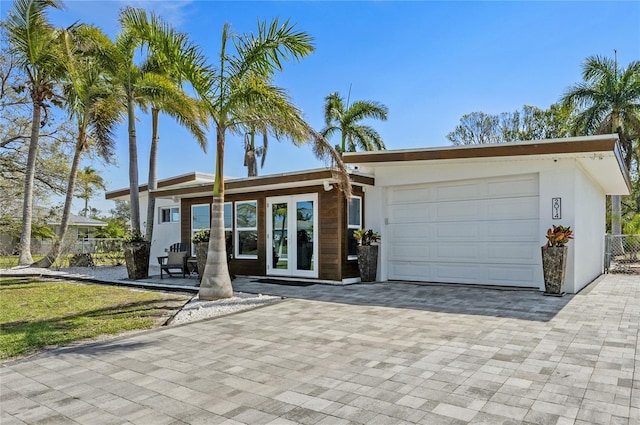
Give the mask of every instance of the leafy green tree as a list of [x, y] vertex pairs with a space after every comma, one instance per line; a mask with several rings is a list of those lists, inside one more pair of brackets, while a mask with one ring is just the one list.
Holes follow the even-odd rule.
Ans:
[[319, 134], [328, 139], [336, 133], [340, 133], [341, 143], [336, 148], [341, 154], [345, 152], [354, 152], [358, 149], [366, 151], [382, 150], [386, 149], [383, 139], [373, 127], [359, 123], [364, 119], [373, 119], [386, 121], [388, 116], [388, 108], [382, 104], [374, 101], [356, 101], [350, 105], [345, 103], [343, 98], [336, 92], [328, 95], [325, 99], [325, 126]]
[[269, 23], [259, 21], [257, 33], [238, 35], [232, 33], [228, 24], [223, 26], [218, 68], [204, 67], [190, 79], [203, 100], [207, 102], [216, 127], [216, 161], [212, 208], [211, 236], [209, 242], [207, 261], [202, 278], [199, 296], [203, 299], [231, 298], [233, 292], [228, 272], [224, 228], [224, 157], [225, 139], [227, 131], [237, 134], [253, 126], [260, 130], [268, 128], [286, 129], [289, 138], [295, 143], [311, 142], [316, 156], [328, 158], [337, 164], [336, 175], [340, 180], [346, 193], [350, 193], [348, 175], [339, 155], [323, 137], [312, 129], [302, 118], [300, 112], [291, 102], [283, 90], [270, 82], [275, 72], [282, 70], [282, 62], [286, 60], [299, 60], [313, 51], [312, 40], [308, 34], [296, 31], [293, 25], [287, 21], [282, 24], [276, 19]]
[[11, 53], [15, 59], [15, 63], [28, 77], [26, 83], [32, 102], [32, 112], [31, 131], [24, 186], [23, 207], [19, 262], [20, 266], [33, 263], [30, 244], [33, 213], [33, 190], [40, 128], [46, 120], [46, 116], [49, 103], [56, 101], [55, 86], [63, 71], [58, 36], [59, 32], [47, 21], [47, 11], [51, 8], [61, 9], [62, 3], [58, 0], [16, 0], [7, 16], [6, 24]]
[[571, 109], [558, 104], [553, 104], [546, 111], [534, 106], [524, 105], [521, 110], [493, 115], [482, 112], [474, 112], [463, 115], [458, 126], [446, 136], [454, 145], [466, 145], [504, 143], [520, 141], [537, 140], [565, 137], [572, 135], [571, 129], [568, 125], [571, 114]]
[[[582, 134], [595, 134], [618, 133], [620, 140], [625, 164], [629, 170], [635, 153], [634, 140], [637, 146], [640, 135], [640, 61], [633, 61], [625, 68], [620, 67], [615, 59], [595, 55], [587, 58], [583, 65], [582, 73], [583, 81], [570, 86], [560, 100], [563, 104], [576, 110], [576, 114], [572, 124], [573, 129]], [[612, 234], [616, 235], [621, 233], [621, 196], [613, 196], [611, 217], [612, 225]]]

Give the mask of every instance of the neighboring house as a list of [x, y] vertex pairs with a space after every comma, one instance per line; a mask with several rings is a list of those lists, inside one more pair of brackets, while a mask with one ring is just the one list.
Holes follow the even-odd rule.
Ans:
[[[92, 244], [90, 240], [95, 238], [95, 233], [97, 228], [107, 226], [106, 222], [74, 214], [70, 214], [69, 223], [63, 249], [70, 252], [90, 252]], [[46, 239], [37, 239], [33, 238], [31, 242], [31, 250], [32, 254], [46, 254], [51, 246], [53, 241]], [[0, 233], [0, 248], [8, 252], [16, 252], [17, 246], [19, 242], [19, 238]], [[52, 228], [55, 234], [57, 234], [60, 226], [60, 218], [45, 218], [45, 223]], [[43, 208], [36, 208], [37, 213], [42, 217], [46, 214], [47, 210]]]
[[[606, 195], [630, 193], [630, 179], [621, 159], [617, 134], [504, 144], [355, 153], [344, 153], [344, 161], [352, 165], [353, 197], [348, 203], [334, 187], [330, 170], [315, 170], [225, 181], [225, 223], [233, 254], [231, 268], [234, 273], [243, 275], [299, 277], [341, 282], [355, 282], [359, 279], [352, 232], [361, 227], [372, 228], [382, 234], [378, 280], [497, 285], [543, 289], [540, 248], [545, 242], [546, 230], [554, 224], [571, 226], [577, 238], [570, 242], [565, 291], [576, 293], [603, 272]], [[193, 173], [160, 181], [158, 190], [152, 193], [158, 205], [152, 255], [162, 255], [164, 249], [174, 242], [189, 242], [194, 231], [208, 227], [213, 178], [210, 174]], [[128, 189], [106, 193], [107, 199], [128, 199]], [[146, 210], [147, 189], [141, 186], [141, 210]]]

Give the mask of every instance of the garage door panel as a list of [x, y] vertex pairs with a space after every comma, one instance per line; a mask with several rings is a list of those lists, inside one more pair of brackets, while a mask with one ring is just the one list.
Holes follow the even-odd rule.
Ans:
[[477, 201], [467, 201], [461, 202], [459, 201], [454, 203], [438, 203], [426, 205], [426, 208], [434, 210], [433, 214], [430, 214], [434, 221], [467, 221], [484, 215], [483, 213], [481, 204]]
[[478, 283], [478, 268], [474, 265], [443, 263], [432, 265], [435, 272], [434, 275], [434, 280], [441, 282], [468, 283]]
[[537, 263], [540, 256], [540, 249], [537, 247], [530, 244], [524, 244], [520, 243], [516, 244], [510, 243], [495, 243], [486, 246], [486, 260], [489, 262], [508, 262], [512, 263], [515, 262], [531, 264], [532, 263]]
[[390, 203], [395, 204], [414, 203], [425, 202], [429, 201], [429, 189], [425, 186], [419, 186], [421, 187], [405, 188], [398, 188], [394, 190], [390, 196]]
[[525, 218], [538, 218], [539, 213], [538, 206], [539, 202], [537, 197], [519, 197], [517, 198], [508, 198], [484, 201], [486, 208], [483, 218], [495, 220], [502, 219], [507, 219], [516, 217]]
[[511, 178], [507, 180], [502, 179], [498, 180], [490, 180], [486, 182], [486, 196], [491, 198], [506, 197], [538, 196], [539, 191], [537, 175], [529, 175], [518, 178]]
[[415, 240], [423, 242], [428, 238], [429, 234], [429, 225], [421, 225], [417, 226], [414, 224], [393, 224], [393, 232], [391, 232], [390, 239], [395, 242], [400, 242], [410, 240]]
[[425, 257], [427, 258], [432, 256], [431, 251], [436, 248], [432, 246], [425, 247], [424, 245], [415, 243], [405, 243], [401, 244], [395, 244], [390, 248], [389, 258], [393, 260], [402, 261], [423, 261]]
[[418, 185], [414, 187], [390, 188], [388, 192], [388, 210], [390, 218], [384, 243], [387, 243], [389, 278], [433, 282], [467, 283], [538, 287], [541, 281], [539, 225], [538, 175], [524, 175], [456, 182], [450, 182]]
[[457, 223], [446, 223], [434, 224], [430, 225], [436, 230], [433, 233], [435, 237], [433, 241], [426, 241], [426, 243], [431, 243], [439, 241], [453, 241], [476, 240], [480, 235], [479, 223], [475, 222], [459, 222]]
[[394, 262], [390, 271], [395, 276], [397, 276], [396, 279], [401, 279], [413, 281], [424, 281], [426, 276], [428, 280], [428, 278], [431, 274], [429, 264], [425, 263], [415, 262]]
[[436, 185], [433, 194], [434, 196], [433, 201], [439, 202], [442, 201], [461, 200], [466, 199], [473, 199], [478, 197], [478, 184], [474, 183], [457, 183], [453, 184], [442, 184]]
[[486, 241], [507, 241], [530, 242], [536, 242], [539, 240], [538, 235], [538, 227], [537, 229], [538, 220], [509, 220], [511, 221], [491, 222], [485, 222], [486, 234], [487, 236]]
[[498, 265], [488, 267], [488, 273], [487, 277], [489, 281], [495, 282], [507, 286], [531, 287], [536, 285], [540, 275], [539, 267], [529, 265], [515, 266], [496, 266]]
[[390, 208], [390, 222], [395, 223], [405, 223], [410, 222], [414, 223], [419, 222], [428, 222], [430, 217], [428, 207], [424, 204], [403, 204], [401, 205], [397, 205]]
[[481, 257], [481, 249], [478, 245], [464, 244], [439, 244], [434, 247], [434, 254], [433, 258], [437, 261], [442, 262], [458, 262], [462, 261], [473, 262], [477, 262]]

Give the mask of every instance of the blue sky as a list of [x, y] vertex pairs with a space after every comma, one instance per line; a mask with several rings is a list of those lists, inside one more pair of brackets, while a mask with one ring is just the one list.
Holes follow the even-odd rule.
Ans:
[[[118, 31], [118, 10], [127, 4], [155, 11], [179, 30], [189, 33], [213, 62], [219, 49], [221, 26], [227, 21], [237, 33], [255, 31], [257, 19], [289, 19], [314, 37], [316, 51], [299, 63], [289, 63], [276, 79], [277, 84], [285, 88], [313, 128], [323, 127], [323, 105], [326, 94], [337, 91], [346, 96], [350, 86], [352, 100], [375, 100], [389, 107], [389, 119], [385, 122], [372, 122], [384, 138], [388, 149], [447, 146], [446, 134], [453, 130], [463, 114], [475, 111], [497, 113], [516, 110], [526, 104], [545, 108], [558, 100], [568, 86], [581, 80], [581, 64], [586, 57], [595, 54], [611, 56], [617, 48], [619, 63], [625, 66], [631, 61], [640, 59], [640, 2], [580, 1], [560, 2], [460, 2], [398, 2], [392, 1], [360, 2], [286, 1], [279, 2], [159, 1], [66, 1], [66, 11], [50, 14], [56, 25], [67, 25], [77, 20], [98, 25], [113, 37]], [[159, 179], [199, 170], [214, 173], [215, 131], [210, 131], [209, 154], [203, 154], [191, 136], [165, 116], [160, 122]], [[272, 141], [262, 175], [322, 167], [307, 147], [295, 148], [286, 141]], [[110, 190], [128, 186], [126, 127], [122, 125], [118, 133], [118, 165], [104, 168], [103, 174]], [[227, 137], [225, 176], [245, 177], [241, 138]], [[140, 183], [147, 180], [150, 119], [141, 114], [137, 125]], [[106, 212], [113, 204], [97, 199], [92, 204]], [[11, 2], [1, 0], [3, 16]]]

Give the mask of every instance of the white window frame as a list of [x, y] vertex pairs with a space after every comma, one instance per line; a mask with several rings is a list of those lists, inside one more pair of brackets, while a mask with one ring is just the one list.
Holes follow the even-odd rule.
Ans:
[[[353, 195], [347, 205], [347, 229], [361, 230], [362, 228], [363, 209], [362, 208], [362, 197]], [[359, 224], [354, 224], [348, 223], [351, 215], [349, 211], [351, 204], [351, 200], [353, 200], [356, 199], [359, 201], [360, 210], [359, 208]], [[348, 255], [347, 258], [349, 260], [357, 260], [357, 255]]]
[[[180, 221], [180, 207], [173, 206], [171, 207], [159, 207], [159, 212], [158, 217], [159, 219], [158, 224], [179, 223]], [[166, 211], [164, 210], [169, 210], [169, 221], [163, 221], [163, 211]], [[177, 220], [173, 220], [173, 210], [177, 210]]]
[[[257, 259], [259, 255], [255, 255], [239, 254], [239, 233], [249, 231], [255, 231], [257, 238], [258, 236], [258, 220], [259, 216], [258, 211], [258, 200], [247, 200], [245, 201], [236, 201], [233, 209], [234, 225], [233, 233], [234, 251], [234, 259]], [[256, 223], [255, 227], [239, 227], [238, 222], [238, 217], [239, 205], [243, 204], [255, 204], [256, 211], [256, 215], [255, 217]]]

